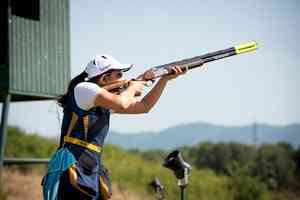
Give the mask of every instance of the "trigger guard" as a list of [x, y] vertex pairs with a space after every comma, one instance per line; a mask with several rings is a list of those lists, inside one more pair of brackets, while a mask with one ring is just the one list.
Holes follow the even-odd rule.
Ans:
[[154, 80], [148, 80], [145, 85], [148, 87], [150, 87], [152, 85], [154, 85], [152, 84], [156, 81]]

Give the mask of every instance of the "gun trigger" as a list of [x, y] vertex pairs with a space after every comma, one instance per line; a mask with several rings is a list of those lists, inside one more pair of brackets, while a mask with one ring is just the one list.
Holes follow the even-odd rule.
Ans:
[[145, 86], [150, 87], [152, 85], [154, 85], [152, 84], [156, 81], [152, 79], [153, 80], [148, 80], [145, 85]]

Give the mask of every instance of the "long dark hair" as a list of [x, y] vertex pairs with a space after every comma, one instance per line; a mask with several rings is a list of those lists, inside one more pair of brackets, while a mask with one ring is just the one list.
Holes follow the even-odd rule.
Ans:
[[[78, 75], [71, 80], [68, 86], [68, 88], [66, 92], [62, 95], [58, 97], [57, 101], [58, 105], [64, 108], [65, 105], [68, 100], [70, 91], [72, 91], [75, 87], [78, 84], [85, 81], [88, 76], [88, 74], [84, 71]], [[88, 82], [97, 83], [97, 80], [103, 76], [107, 74], [109, 74], [115, 69], [110, 69], [104, 73], [94, 77], [88, 80]]]
[[82, 82], [84, 82], [88, 75], [84, 70], [83, 72], [78, 75], [71, 80], [69, 84], [66, 92], [62, 95], [58, 97], [57, 102], [59, 106], [63, 107], [65, 106], [67, 101], [68, 101], [70, 91], [72, 91], [75, 87], [78, 84]]

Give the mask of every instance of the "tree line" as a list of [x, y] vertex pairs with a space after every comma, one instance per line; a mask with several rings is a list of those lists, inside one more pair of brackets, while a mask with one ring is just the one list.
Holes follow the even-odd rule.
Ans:
[[[192, 164], [192, 166], [201, 169], [212, 169], [216, 174], [234, 177], [237, 175], [243, 175], [254, 178], [260, 182], [266, 185], [269, 190], [280, 190], [278, 189], [286, 190], [299, 191], [300, 187], [300, 147], [296, 148], [287, 143], [267, 144], [263, 144], [259, 146], [230, 142], [228, 143], [221, 143], [203, 142], [191, 147], [185, 147], [179, 148], [185, 160]], [[162, 162], [168, 152], [160, 150], [153, 150], [145, 151], [133, 150], [131, 151], [141, 155], [145, 160], [158, 161]]]

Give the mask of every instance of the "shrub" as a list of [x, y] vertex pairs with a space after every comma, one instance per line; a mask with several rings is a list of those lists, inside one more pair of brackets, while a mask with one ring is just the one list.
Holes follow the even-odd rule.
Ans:
[[248, 174], [248, 169], [246, 168], [242, 168], [237, 165], [236, 164], [234, 171], [232, 175], [231, 189], [234, 190], [234, 195], [233, 199], [236, 200], [264, 200], [266, 196], [265, 196], [267, 191], [266, 186], [257, 179], [258, 178], [250, 177]]

